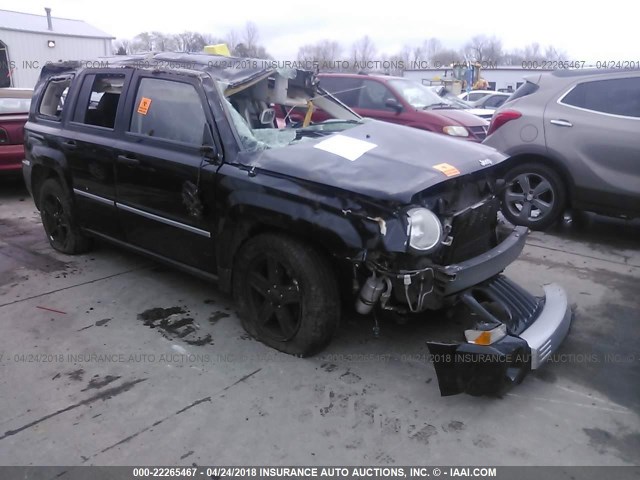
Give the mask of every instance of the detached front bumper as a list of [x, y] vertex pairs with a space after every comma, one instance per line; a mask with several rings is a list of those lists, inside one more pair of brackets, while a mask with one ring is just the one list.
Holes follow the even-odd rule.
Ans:
[[508, 319], [504, 322], [507, 327], [507, 335], [491, 345], [480, 345], [469, 343], [443, 343], [429, 342], [428, 345], [437, 375], [441, 394], [445, 396], [466, 392], [472, 395], [500, 395], [523, 380], [529, 371], [539, 368], [559, 346], [567, 334], [571, 323], [572, 314], [565, 291], [556, 284], [544, 285], [544, 297], [538, 298], [531, 295], [504, 277], [499, 277], [474, 288], [484, 291], [484, 295], [493, 296], [507, 312]]

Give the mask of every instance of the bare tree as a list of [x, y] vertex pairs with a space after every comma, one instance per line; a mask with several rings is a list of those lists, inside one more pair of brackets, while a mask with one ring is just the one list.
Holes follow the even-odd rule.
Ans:
[[225, 38], [225, 42], [231, 52], [235, 52], [237, 45], [242, 42], [241, 41], [238, 34], [236, 30], [230, 30], [227, 34]]
[[524, 59], [524, 52], [518, 49], [514, 49], [514, 50], [507, 52], [503, 55], [501, 63], [506, 66], [521, 66]]
[[245, 30], [242, 39], [245, 46], [249, 52], [255, 51], [258, 47], [259, 39], [259, 35], [257, 26], [252, 22], [247, 22], [245, 26]]
[[523, 59], [527, 61], [543, 61], [545, 60], [540, 43], [534, 42], [524, 47], [523, 52]]
[[113, 51], [114, 49], [116, 55], [127, 55], [131, 53], [130, 48], [130, 44], [131, 42], [127, 39], [118, 39], [114, 41], [113, 46]]
[[340, 65], [335, 61], [339, 60], [342, 50], [341, 46], [338, 42], [329, 40], [322, 40], [314, 44], [303, 45], [298, 51], [297, 57], [299, 61], [306, 62], [312, 62], [317, 63], [319, 69], [323, 71], [331, 70], [332, 71], [339, 70]]
[[366, 64], [374, 59], [376, 52], [376, 48], [373, 42], [368, 35], [366, 35], [354, 43], [351, 50], [351, 58], [353, 63], [352, 68], [355, 70], [366, 70]]
[[142, 32], [134, 37], [132, 48], [133, 51], [138, 52], [148, 52], [153, 51], [153, 45], [152, 34], [148, 32]]
[[432, 56], [430, 60], [431, 64], [438, 68], [447, 67], [451, 64], [459, 61], [463, 58], [460, 52], [452, 49], [442, 49], [437, 53]]
[[248, 57], [255, 58], [270, 59], [271, 57], [267, 52], [264, 46], [259, 44], [259, 35], [257, 26], [253, 22], [248, 22], [245, 26], [244, 32], [240, 35], [232, 29], [227, 36], [227, 43], [233, 55], [240, 57]]
[[464, 55], [467, 60], [480, 63], [487, 62], [500, 62], [502, 55], [502, 41], [495, 36], [489, 37], [482, 35], [476, 35], [463, 47]]
[[151, 34], [151, 41], [153, 46], [153, 50], [162, 52], [175, 50], [176, 46], [175, 37], [171, 35], [168, 35], [162, 32], [157, 31], [153, 31]]
[[178, 51], [189, 52], [201, 52], [206, 44], [207, 44], [202, 34], [197, 32], [190, 31], [186, 31], [181, 33], [174, 35], [173, 39]]
[[566, 52], [558, 49], [552, 45], [546, 47], [544, 55], [545, 59], [551, 61], [565, 61], [569, 58]]

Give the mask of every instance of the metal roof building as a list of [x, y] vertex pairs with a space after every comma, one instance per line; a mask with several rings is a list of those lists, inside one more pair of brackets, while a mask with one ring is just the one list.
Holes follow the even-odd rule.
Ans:
[[52, 17], [49, 9], [45, 9], [47, 15], [37, 15], [4, 10], [0, 10], [0, 87], [34, 87], [42, 67], [47, 62], [55, 62], [61, 60], [90, 60], [103, 56], [108, 56], [112, 54], [111, 40], [115, 37], [80, 20]]

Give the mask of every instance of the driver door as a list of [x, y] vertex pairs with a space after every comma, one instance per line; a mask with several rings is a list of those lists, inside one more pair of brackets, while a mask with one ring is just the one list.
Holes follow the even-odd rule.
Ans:
[[214, 224], [212, 214], [214, 178], [217, 167], [204, 160], [202, 149], [205, 129], [214, 124], [202, 89], [198, 82], [188, 78], [176, 80], [174, 76], [159, 74], [152, 75], [145, 72], [135, 75], [127, 98], [126, 111], [131, 113], [116, 151], [116, 198], [119, 218], [127, 243], [166, 258], [210, 272], [215, 268], [213, 241], [211, 233]]

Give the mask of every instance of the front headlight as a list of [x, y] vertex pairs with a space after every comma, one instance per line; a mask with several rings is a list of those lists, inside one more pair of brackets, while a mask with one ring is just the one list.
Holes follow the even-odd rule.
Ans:
[[461, 126], [447, 126], [443, 127], [443, 132], [449, 135], [454, 136], [462, 137], [466, 137], [470, 136], [468, 131], [465, 127]]
[[436, 215], [427, 208], [411, 208], [407, 213], [409, 222], [410, 233], [409, 246], [413, 249], [423, 253], [427, 253], [433, 251], [440, 243], [443, 234], [442, 225]]

